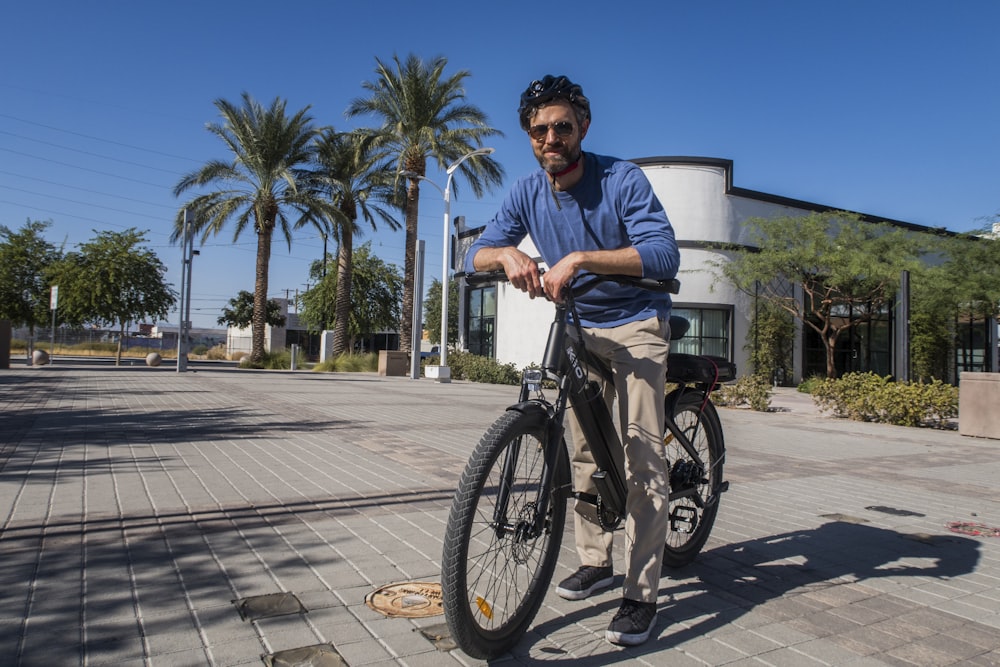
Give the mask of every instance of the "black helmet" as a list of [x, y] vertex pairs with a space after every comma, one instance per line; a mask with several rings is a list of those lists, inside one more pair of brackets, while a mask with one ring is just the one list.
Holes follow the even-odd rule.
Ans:
[[583, 94], [582, 87], [572, 82], [565, 76], [558, 76], [546, 75], [540, 80], [533, 81], [521, 96], [518, 110], [519, 118], [522, 129], [528, 130], [530, 113], [535, 108], [541, 106], [554, 99], [564, 99], [583, 111], [587, 120], [591, 118], [589, 101]]

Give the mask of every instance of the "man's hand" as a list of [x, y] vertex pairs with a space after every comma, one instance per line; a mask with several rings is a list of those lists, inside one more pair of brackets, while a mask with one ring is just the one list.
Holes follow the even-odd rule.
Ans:
[[564, 290], [568, 287], [579, 271], [579, 253], [570, 253], [547, 271], [544, 276], [544, 291], [548, 298], [557, 303], [562, 303], [564, 296]]
[[502, 255], [500, 260], [508, 279], [513, 286], [528, 293], [531, 299], [544, 294], [540, 273], [537, 264], [528, 255], [514, 248], [513, 251]]
[[474, 268], [478, 271], [488, 271], [502, 269], [513, 286], [528, 293], [531, 298], [544, 295], [541, 281], [540, 272], [536, 263], [531, 257], [514, 247], [502, 247], [500, 248], [483, 248], [478, 251], [474, 259]]

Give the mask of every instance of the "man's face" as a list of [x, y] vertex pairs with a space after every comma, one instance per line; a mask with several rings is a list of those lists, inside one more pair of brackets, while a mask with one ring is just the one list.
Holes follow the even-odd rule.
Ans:
[[[587, 131], [587, 123], [582, 128], [578, 123], [574, 110], [570, 103], [562, 100], [556, 100], [539, 109], [531, 120], [529, 130], [529, 136], [535, 156], [542, 168], [550, 174], [559, 172], [577, 160], [581, 153], [581, 142]], [[565, 130], [567, 123], [573, 128], [567, 136], [561, 136], [556, 128]], [[535, 129], [540, 135], [546, 125], [547, 127], [543, 138], [538, 139], [531, 137]]]

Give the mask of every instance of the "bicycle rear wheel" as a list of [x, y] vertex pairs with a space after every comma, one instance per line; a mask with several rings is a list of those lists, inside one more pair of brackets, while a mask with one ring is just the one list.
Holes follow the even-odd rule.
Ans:
[[[693, 392], [682, 395], [673, 408], [674, 420], [677, 426], [690, 442], [693, 449], [689, 450], [667, 429], [664, 436], [667, 463], [671, 472], [671, 494], [683, 491], [686, 495], [669, 502], [670, 522], [665, 548], [664, 563], [670, 567], [681, 567], [692, 562], [706, 543], [717, 515], [723, 480], [724, 445], [722, 428], [714, 405], [701, 394]], [[672, 395], [666, 398], [667, 411], [675, 403]]]
[[474, 658], [490, 659], [511, 649], [526, 631], [540, 607], [556, 565], [565, 522], [569, 463], [565, 446], [560, 446], [548, 507], [541, 531], [533, 531], [541, 487], [547, 423], [546, 415], [509, 410], [490, 427], [475, 450], [461, 478], [447, 524], [442, 561], [442, 587], [445, 616], [453, 638], [461, 649]]

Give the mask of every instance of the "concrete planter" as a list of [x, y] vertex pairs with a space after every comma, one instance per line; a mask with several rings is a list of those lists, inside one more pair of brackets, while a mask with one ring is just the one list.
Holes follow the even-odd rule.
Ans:
[[967, 436], [1000, 439], [1000, 374], [977, 372], [962, 372], [960, 376], [959, 415], [959, 433]]

